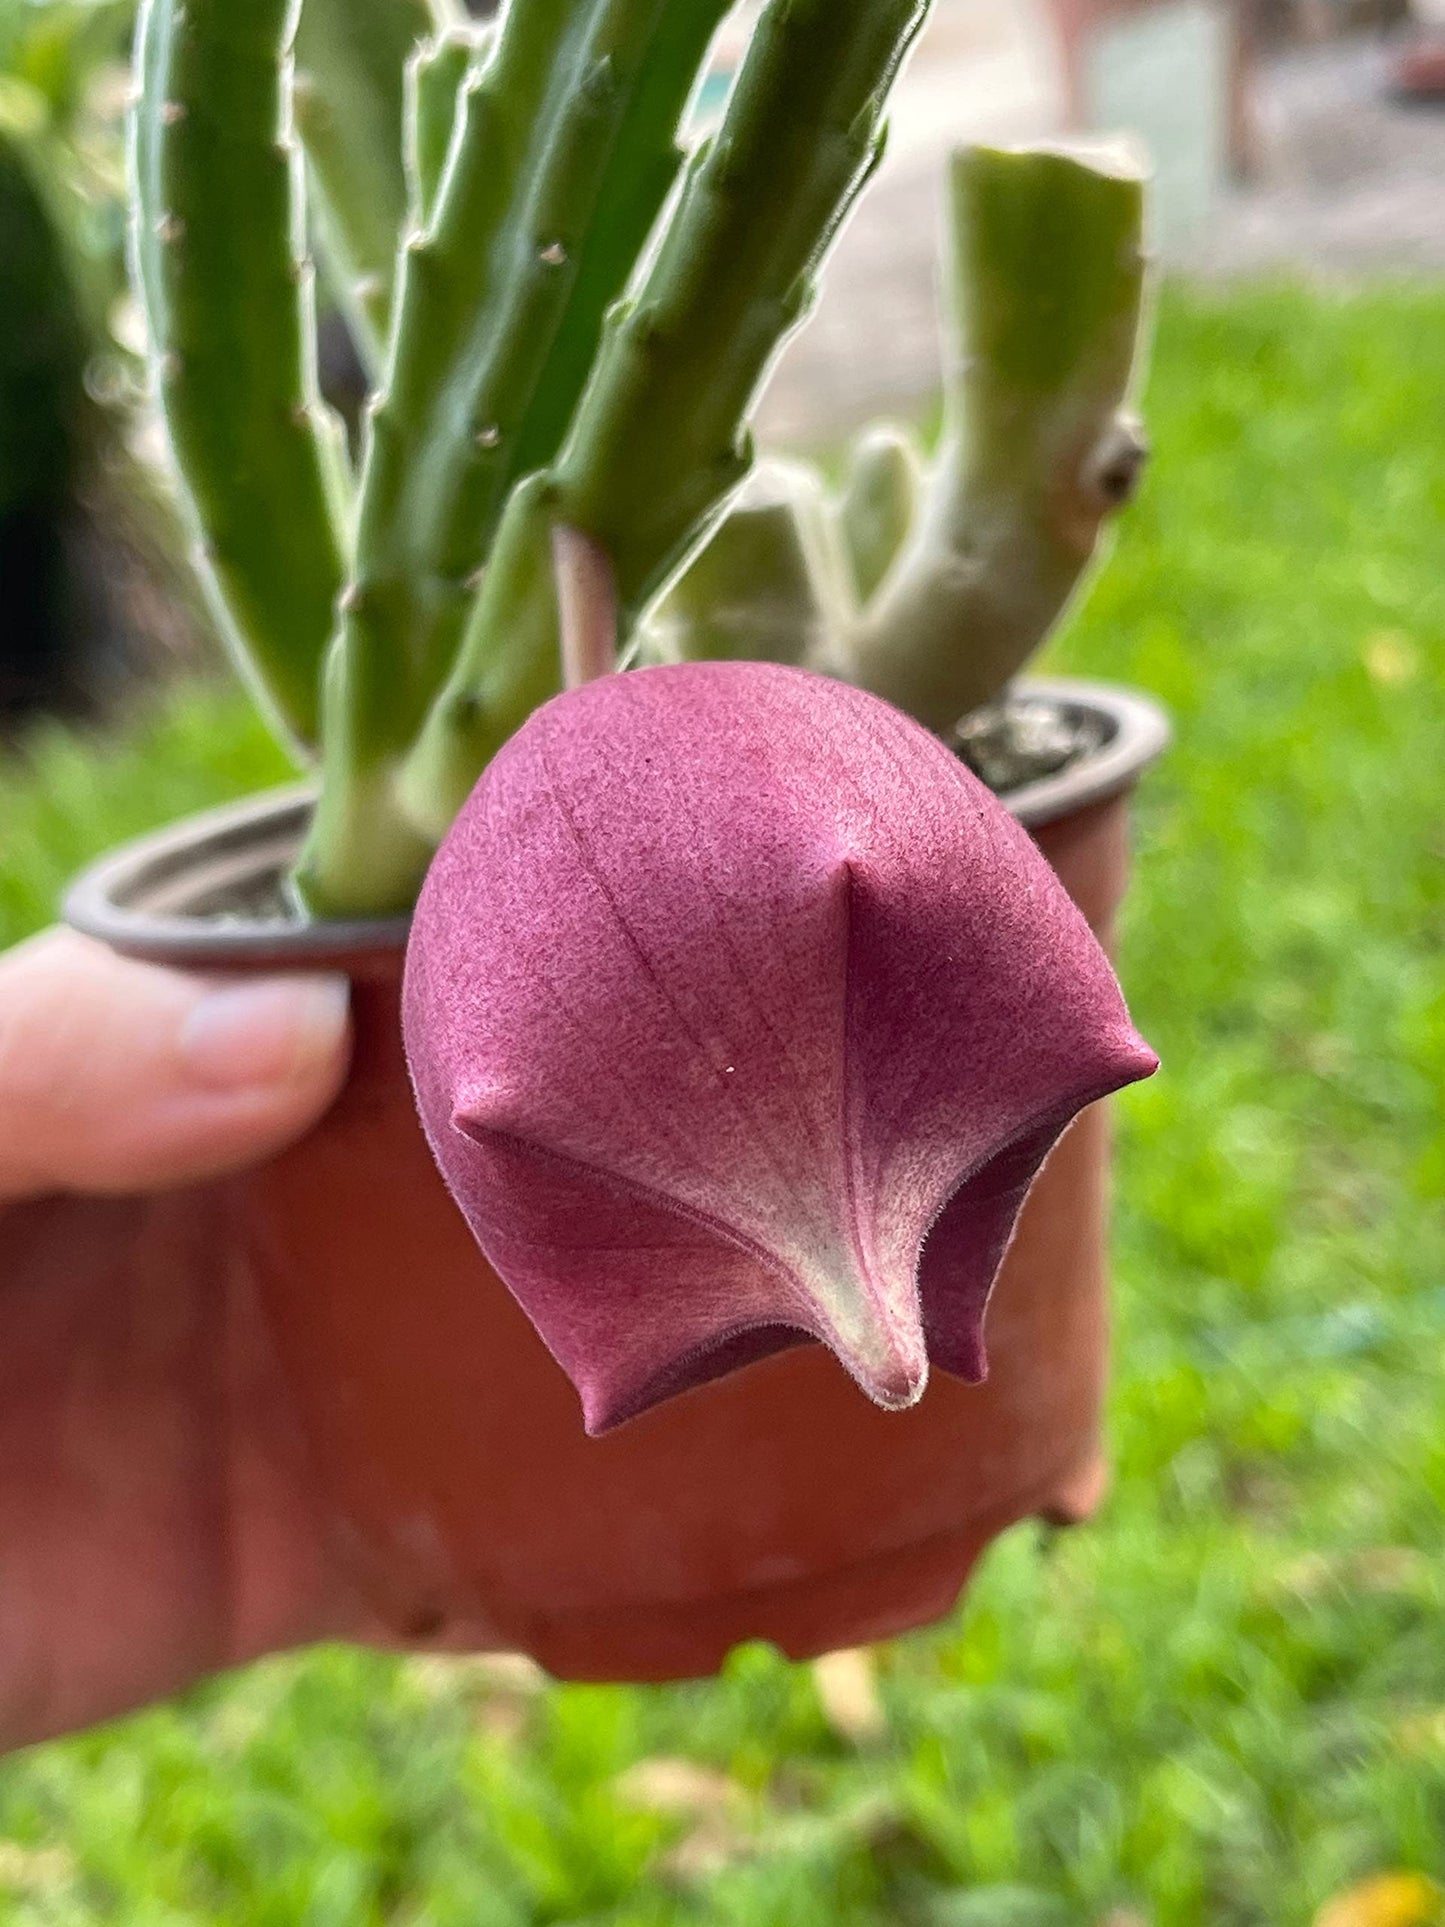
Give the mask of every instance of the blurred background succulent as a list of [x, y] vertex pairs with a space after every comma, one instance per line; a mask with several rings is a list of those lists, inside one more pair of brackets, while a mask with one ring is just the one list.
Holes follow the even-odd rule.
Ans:
[[124, 265], [125, 207], [123, 135], [132, 0], [0, 0], [0, 737], [12, 736], [40, 713], [90, 714], [111, 708], [145, 669], [171, 653], [194, 654], [205, 625], [186, 574], [176, 563], [175, 524], [152, 468], [133, 457], [130, 442], [142, 387]]

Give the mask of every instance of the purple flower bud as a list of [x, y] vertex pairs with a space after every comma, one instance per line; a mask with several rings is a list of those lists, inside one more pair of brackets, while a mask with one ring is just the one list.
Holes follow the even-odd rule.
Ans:
[[717, 662], [613, 676], [560, 698], [534, 716], [488, 769], [438, 855], [420, 899], [404, 996], [407, 1046], [423, 1122], [446, 1179], [487, 1256], [580, 1392], [588, 1431], [599, 1433], [672, 1396], [788, 1345], [820, 1339], [880, 1406], [904, 1409], [922, 1396], [930, 1364], [975, 1381], [984, 1374], [983, 1311], [1028, 1186], [1063, 1128], [1082, 1107], [1157, 1068], [1132, 1026], [1106, 957], [1030, 837], [937, 739], [883, 703], [844, 684], [764, 664]]

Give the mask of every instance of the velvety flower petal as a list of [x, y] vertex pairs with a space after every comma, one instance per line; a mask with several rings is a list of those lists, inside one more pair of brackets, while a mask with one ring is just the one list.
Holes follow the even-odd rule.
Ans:
[[408, 960], [405, 1033], [421, 1114], [442, 1170], [485, 1252], [580, 1391], [588, 1429], [599, 1432], [674, 1394], [789, 1344], [821, 1340], [880, 1405], [903, 1408], [922, 1395], [930, 1363], [971, 1378], [983, 1373], [982, 1313], [1027, 1186], [1066, 1123], [1083, 1105], [1153, 1070], [1100, 947], [1025, 831], [935, 738], [874, 698], [841, 684], [771, 665], [719, 662], [616, 675], [560, 698], [532, 719], [489, 768], [436, 859], [419, 906]]

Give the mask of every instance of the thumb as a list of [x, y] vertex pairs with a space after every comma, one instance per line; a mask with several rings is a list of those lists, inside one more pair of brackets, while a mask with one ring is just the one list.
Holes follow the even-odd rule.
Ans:
[[119, 1193], [160, 1189], [213, 1177], [263, 1158], [303, 1133], [333, 1100], [344, 1076], [348, 1052], [347, 983], [331, 976], [204, 979], [122, 959], [88, 938], [57, 929], [0, 957], [0, 1200], [55, 1191]]

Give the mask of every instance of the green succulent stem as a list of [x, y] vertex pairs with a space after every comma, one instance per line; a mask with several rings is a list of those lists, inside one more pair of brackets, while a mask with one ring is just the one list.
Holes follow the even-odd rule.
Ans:
[[322, 228], [335, 284], [364, 357], [373, 373], [382, 366], [388, 332], [397, 248], [407, 214], [407, 187], [402, 163], [405, 65], [417, 43], [455, 24], [451, 7], [442, 0], [303, 0], [295, 39], [293, 96], [295, 122], [309, 162], [315, 208]]
[[563, 523], [555, 480], [544, 471], [524, 482], [512, 493], [459, 654], [457, 667], [429, 712], [416, 744], [398, 770], [396, 800], [408, 820], [424, 836], [439, 843], [486, 765], [525, 718], [561, 690], [564, 676], [562, 612], [556, 585], [554, 536]]
[[284, 74], [295, 13], [289, 0], [147, 0], [140, 27], [139, 64], [145, 82], [132, 133], [137, 279], [145, 303], [160, 403], [198, 533], [198, 560], [241, 661], [289, 736], [305, 745], [317, 736], [319, 667], [343, 576], [344, 463], [336, 427], [318, 402], [314, 362], [313, 276], [306, 251], [298, 152], [291, 137]]
[[821, 661], [942, 732], [1002, 691], [1055, 625], [1084, 580], [1112, 516], [1134, 495], [1147, 448], [1134, 407], [1146, 286], [1143, 178], [1121, 155], [1086, 157], [1060, 151], [969, 148], [952, 161], [951, 349], [943, 446], [917, 526], [858, 625]]
[[644, 653], [652, 661], [758, 659], [796, 665], [815, 655], [853, 614], [846, 567], [837, 550], [837, 534], [827, 492], [817, 471], [803, 463], [759, 462], [706, 544], [646, 617]]
[[916, 523], [923, 491], [923, 464], [914, 438], [905, 430], [891, 423], [879, 423], [865, 430], [854, 443], [839, 505], [839, 520], [858, 604], [867, 605], [893, 565]]
[[483, 65], [493, 40], [491, 25], [463, 25], [421, 43], [406, 66], [403, 153], [407, 192], [407, 231], [421, 230], [431, 221], [448, 159], [462, 91], [469, 72]]

